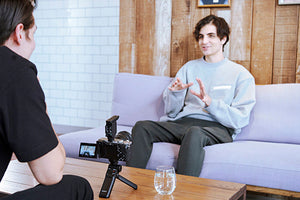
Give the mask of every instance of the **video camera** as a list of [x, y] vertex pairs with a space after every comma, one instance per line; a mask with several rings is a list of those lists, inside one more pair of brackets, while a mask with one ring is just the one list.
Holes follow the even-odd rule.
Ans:
[[106, 138], [104, 137], [99, 139], [96, 143], [97, 144], [89, 143], [81, 143], [80, 146], [79, 156], [82, 157], [95, 158], [99, 157], [100, 158], [105, 158], [109, 159], [110, 162], [114, 163], [120, 161], [125, 161], [127, 160], [127, 156], [132, 140], [130, 133], [123, 131], [119, 132], [116, 136], [117, 130], [117, 121], [119, 117], [119, 116], [116, 115], [106, 120], [106, 124], [105, 128]]
[[117, 121], [120, 117], [116, 115], [108, 119], [106, 122], [105, 128], [106, 138], [101, 138], [95, 143], [80, 143], [79, 156], [80, 157], [97, 158], [97, 154], [99, 158], [106, 158], [110, 161], [102, 187], [99, 194], [99, 197], [109, 198], [111, 192], [116, 178], [127, 184], [137, 190], [137, 185], [128, 180], [120, 175], [118, 173], [122, 171], [122, 166], [118, 164], [118, 161], [126, 161], [128, 153], [132, 140], [130, 133], [126, 131], [121, 131], [116, 136], [117, 130]]

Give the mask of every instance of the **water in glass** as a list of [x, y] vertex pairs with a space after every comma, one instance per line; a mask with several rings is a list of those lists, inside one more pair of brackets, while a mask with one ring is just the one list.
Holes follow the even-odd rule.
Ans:
[[175, 190], [176, 186], [176, 176], [174, 168], [171, 166], [160, 166], [156, 168], [156, 170], [154, 180], [154, 185], [157, 192], [162, 195], [169, 195]]

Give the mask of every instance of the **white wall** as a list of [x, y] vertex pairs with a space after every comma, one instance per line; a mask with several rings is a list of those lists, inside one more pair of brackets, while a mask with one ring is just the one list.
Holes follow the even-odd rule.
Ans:
[[41, 84], [45, 93], [48, 110], [51, 119], [54, 124], [58, 124], [91, 127], [95, 127], [104, 124], [106, 119], [110, 117], [113, 83], [114, 74], [118, 72], [119, 50], [119, 0], [39, 0], [37, 9], [33, 12], [36, 19], [37, 31], [35, 35], [36, 43], [36, 48], [30, 60], [36, 64]]

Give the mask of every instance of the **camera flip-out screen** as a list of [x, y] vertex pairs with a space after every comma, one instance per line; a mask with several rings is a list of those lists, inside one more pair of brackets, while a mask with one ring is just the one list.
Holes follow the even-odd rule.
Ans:
[[96, 144], [90, 143], [82, 143], [80, 144], [79, 157], [97, 158], [96, 149], [97, 145], [96, 147]]

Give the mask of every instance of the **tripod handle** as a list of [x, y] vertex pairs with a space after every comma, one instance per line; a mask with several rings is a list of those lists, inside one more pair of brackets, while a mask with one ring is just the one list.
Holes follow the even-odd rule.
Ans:
[[117, 176], [118, 171], [116, 171], [113, 169], [109, 167], [106, 173], [106, 175], [102, 186], [99, 194], [99, 197], [105, 198], [109, 198], [115, 182], [115, 180]]
[[109, 198], [114, 185], [115, 181], [116, 178], [128, 185], [136, 190], [137, 189], [137, 185], [125, 178], [118, 174], [122, 170], [122, 166], [120, 165], [109, 164], [105, 177], [104, 181], [99, 194], [99, 197], [104, 198]]

